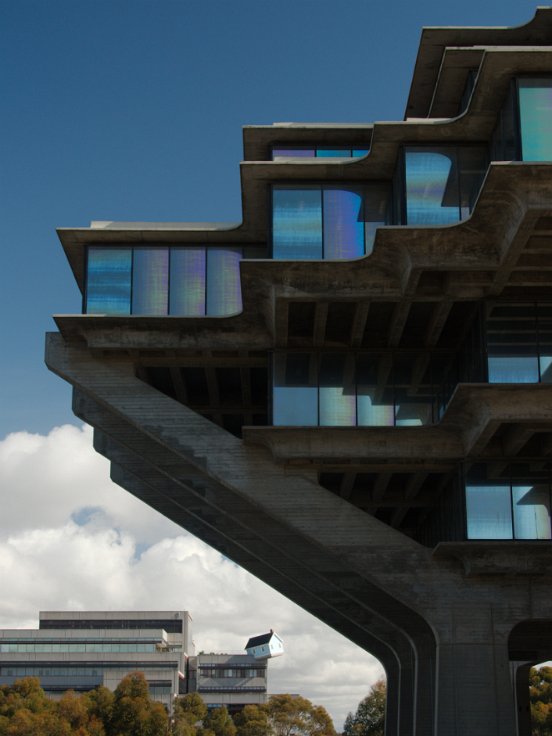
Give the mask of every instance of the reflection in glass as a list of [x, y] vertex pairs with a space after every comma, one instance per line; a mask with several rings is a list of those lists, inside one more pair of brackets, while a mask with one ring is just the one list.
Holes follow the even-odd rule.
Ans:
[[394, 426], [394, 410], [393, 389], [390, 357], [386, 355], [379, 356], [368, 354], [359, 354], [357, 361], [357, 418], [359, 426]]
[[206, 254], [205, 248], [171, 248], [170, 261], [170, 307], [169, 311], [171, 315], [200, 316], [205, 315]]
[[466, 492], [467, 533], [468, 539], [512, 539], [512, 523], [510, 489], [509, 485], [466, 485]]
[[453, 154], [444, 151], [405, 149], [406, 196], [406, 216], [407, 224], [442, 225], [459, 221], [459, 204], [457, 170], [453, 163]]
[[356, 410], [354, 372], [354, 357], [341, 354], [323, 354], [320, 359], [319, 392], [319, 422], [321, 426], [356, 426]]
[[290, 157], [307, 158], [311, 158], [315, 156], [315, 152], [314, 148], [273, 148], [272, 155], [273, 160], [282, 157]]
[[239, 264], [241, 259], [241, 249], [235, 248], [229, 248], [209, 247], [207, 251], [207, 279], [206, 310], [207, 316], [220, 316], [236, 314], [241, 311], [242, 307]]
[[548, 486], [526, 486], [512, 486], [512, 495], [514, 518], [514, 534], [516, 539], [551, 539], [550, 513], [550, 500]]
[[130, 248], [105, 248], [92, 246], [88, 248], [86, 295], [86, 313], [91, 314], [101, 314], [126, 315], [130, 314], [132, 251]]
[[527, 383], [538, 382], [538, 362], [536, 356], [489, 356], [488, 363], [488, 371], [489, 383]]
[[522, 79], [518, 79], [519, 112], [521, 131], [521, 158], [525, 161], [552, 161], [552, 79], [537, 78], [531, 79]]
[[307, 259], [322, 259], [322, 194], [320, 188], [306, 189], [287, 189], [274, 187], [273, 192], [273, 258], [294, 260]]
[[323, 194], [324, 259], [340, 259], [355, 258], [364, 255], [364, 225], [362, 219], [362, 196], [358, 191], [341, 189], [324, 189]]
[[139, 315], [166, 315], [168, 308], [168, 248], [135, 248], [133, 262], [132, 293], [132, 313]]
[[318, 391], [316, 381], [316, 363], [313, 355], [300, 353], [285, 355], [274, 355], [273, 424], [277, 426], [316, 426], [318, 422]]

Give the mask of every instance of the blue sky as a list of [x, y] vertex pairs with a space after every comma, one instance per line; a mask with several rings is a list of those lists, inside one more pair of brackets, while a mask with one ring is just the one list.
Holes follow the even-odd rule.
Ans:
[[2, 118], [0, 201], [3, 242], [1, 251], [0, 290], [4, 314], [0, 371], [0, 437], [13, 430], [43, 431], [72, 419], [68, 388], [42, 366], [43, 332], [53, 328], [50, 314], [80, 312], [80, 297], [54, 231], [58, 226], [87, 226], [92, 219], [139, 220], [240, 220], [239, 169], [242, 124], [282, 121], [367, 121], [402, 118], [422, 25], [518, 25], [533, 17], [534, 5], [526, 1], [472, 0], [456, 3], [429, 1], [391, 3], [380, 0], [277, 0], [19, 0], [0, 3]]

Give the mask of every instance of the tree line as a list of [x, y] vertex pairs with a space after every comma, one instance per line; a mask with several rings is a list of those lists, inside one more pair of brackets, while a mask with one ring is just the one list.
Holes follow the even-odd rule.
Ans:
[[232, 718], [225, 707], [208, 709], [198, 693], [192, 693], [175, 699], [174, 712], [171, 718], [162, 704], [153, 700], [149, 694], [147, 681], [142, 673], [137, 672], [126, 675], [113, 692], [102, 686], [83, 694], [67, 691], [56, 701], [49, 699], [40, 686], [39, 679], [30, 677], [18, 680], [12, 685], [0, 686], [0, 736], [168, 736], [289, 736], [337, 736], [331, 718], [325, 709], [300, 696], [282, 695], [271, 696], [267, 704], [246, 706]]

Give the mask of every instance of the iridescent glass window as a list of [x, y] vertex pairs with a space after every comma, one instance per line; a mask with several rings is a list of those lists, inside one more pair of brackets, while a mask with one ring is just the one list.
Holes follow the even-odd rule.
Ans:
[[233, 315], [242, 309], [239, 263], [242, 256], [242, 249], [233, 247], [137, 247], [111, 248], [89, 247], [88, 253], [85, 308], [88, 314], [138, 315], [213, 316]]
[[447, 225], [458, 221], [468, 216], [472, 210], [480, 188], [488, 164], [486, 149], [480, 146], [442, 146], [440, 147], [406, 147], [404, 153], [404, 177], [397, 177], [397, 183], [404, 181], [405, 208], [402, 220], [405, 225]]
[[170, 315], [205, 316], [206, 272], [206, 249], [199, 247], [182, 248], [171, 248], [170, 261]]
[[168, 286], [169, 256], [167, 248], [135, 248], [133, 260], [132, 295], [132, 313], [139, 315], [166, 315], [168, 311]]
[[300, 260], [305, 259], [319, 259], [323, 258], [322, 241], [322, 193], [321, 188], [303, 189], [274, 187], [273, 192], [273, 228], [272, 232], [273, 256], [276, 259]]
[[93, 314], [130, 315], [132, 250], [128, 248], [108, 248], [92, 246], [88, 248], [86, 294], [86, 313]]
[[363, 202], [362, 194], [358, 191], [346, 189], [324, 189], [323, 194], [323, 221], [324, 243], [324, 258], [330, 260], [355, 258], [364, 255], [365, 248], [364, 239]]
[[208, 316], [222, 316], [238, 313], [242, 308], [239, 265], [241, 258], [241, 250], [236, 248], [229, 248], [209, 247], [207, 251], [207, 279], [206, 312]]
[[333, 260], [358, 258], [372, 251], [376, 228], [387, 223], [389, 191], [386, 186], [375, 184], [370, 186], [316, 187], [295, 188], [280, 186], [273, 187], [273, 258], [278, 259], [324, 259]]
[[525, 161], [552, 161], [552, 79], [540, 78], [519, 78], [518, 83], [518, 90], [521, 148], [521, 159]]

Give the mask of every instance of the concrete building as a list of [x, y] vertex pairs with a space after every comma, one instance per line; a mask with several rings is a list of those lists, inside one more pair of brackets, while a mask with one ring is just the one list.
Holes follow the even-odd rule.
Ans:
[[527, 664], [552, 658], [550, 487], [552, 432], [552, 9], [538, 8], [533, 19], [518, 28], [431, 28], [423, 30], [404, 120], [371, 125], [287, 124], [245, 127], [242, 170], [243, 222], [239, 224], [93, 222], [91, 227], [58, 230], [83, 298], [83, 315], [55, 316], [59, 332], [48, 336], [46, 364], [74, 387], [74, 412], [95, 428], [95, 448], [111, 460], [112, 479], [380, 658], [388, 677], [387, 735], [506, 736], [529, 734]]
[[202, 653], [189, 658], [189, 692], [198, 692], [209, 708], [224, 706], [232, 714], [240, 710], [246, 705], [252, 704], [259, 705], [267, 702], [267, 660], [261, 661], [252, 656], [239, 654]]
[[144, 672], [152, 697], [164, 704], [170, 712], [175, 695], [187, 692], [188, 685], [186, 681], [187, 659], [192, 647], [191, 634], [191, 617], [187, 611], [109, 612], [57, 612], [40, 612], [39, 629], [33, 630], [22, 629], [0, 630], [0, 684], [11, 684], [17, 679], [27, 676], [39, 677], [41, 685], [48, 695], [55, 697], [69, 689], [84, 692], [101, 685], [113, 690], [127, 674], [137, 671]]
[[191, 615], [186, 611], [158, 611], [90, 612], [47, 611], [39, 613], [39, 629], [0, 629], [0, 685], [11, 685], [15, 680], [28, 676], [38, 677], [45, 692], [51, 697], [58, 697], [69, 689], [83, 693], [102, 685], [113, 691], [128, 673], [140, 671], [144, 673], [152, 697], [165, 705], [171, 714], [175, 696], [197, 691], [208, 707], [226, 706], [230, 713], [238, 712], [244, 705], [265, 703], [267, 699], [267, 660], [271, 656], [257, 657], [247, 654], [195, 654], [191, 633]]

